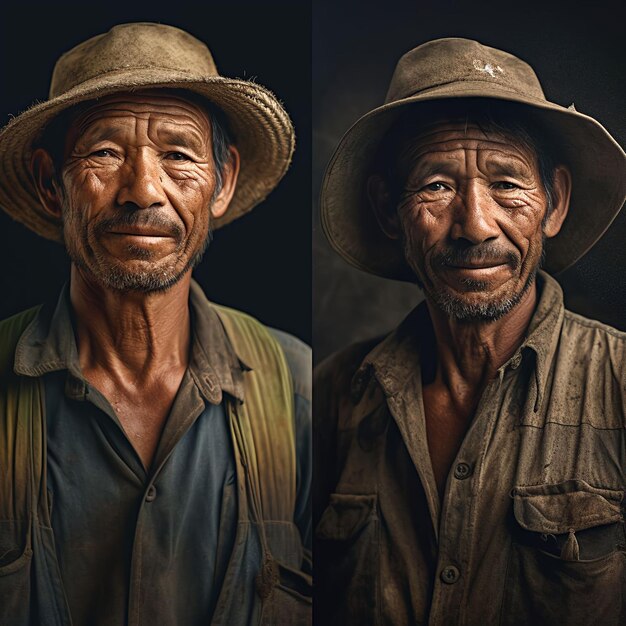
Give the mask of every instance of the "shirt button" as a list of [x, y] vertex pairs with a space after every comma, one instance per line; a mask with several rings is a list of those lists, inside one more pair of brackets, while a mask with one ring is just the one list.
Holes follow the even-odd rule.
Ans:
[[510, 363], [510, 365], [511, 369], [515, 370], [519, 367], [521, 363], [522, 357], [521, 353], [517, 353], [513, 358]]
[[454, 469], [454, 477], [460, 480], [466, 479], [472, 474], [472, 470], [469, 464], [464, 462], [460, 462], [462, 463], [458, 463]]
[[452, 565], [451, 565], [444, 568], [441, 572], [440, 576], [442, 581], [447, 584], [454, 584], [459, 580], [460, 576], [460, 572], [458, 568]]
[[148, 489], [145, 497], [145, 501], [147, 502], [151, 502], [155, 500], [157, 495], [157, 491], [155, 486], [154, 485], [150, 485]]

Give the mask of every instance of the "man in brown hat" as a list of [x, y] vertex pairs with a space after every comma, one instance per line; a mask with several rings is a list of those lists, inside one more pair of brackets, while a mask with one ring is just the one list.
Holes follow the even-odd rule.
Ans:
[[335, 250], [353, 265], [380, 276], [411, 281], [421, 286], [426, 298], [389, 336], [351, 346], [320, 364], [314, 379], [316, 612], [320, 624], [619, 624], [626, 613], [626, 540], [622, 508], [625, 484], [626, 334], [564, 310], [561, 288], [550, 275], [572, 265], [596, 242], [620, 210], [626, 195], [625, 154], [604, 128], [590, 117], [547, 101], [531, 67], [513, 55], [464, 39], [441, 39], [417, 47], [399, 60], [384, 105], [363, 116], [343, 137], [326, 171], [321, 206], [324, 230]]
[[244, 314], [209, 303], [190, 275], [207, 246], [209, 233], [252, 209], [275, 187], [289, 166], [294, 144], [292, 122], [274, 96], [258, 84], [219, 76], [207, 47], [184, 31], [161, 24], [123, 24], [68, 51], [55, 66], [49, 99], [13, 119], [0, 134], [0, 203], [4, 210], [42, 236], [64, 242], [72, 262], [70, 280], [55, 306], [36, 307], [0, 324], [0, 623], [13, 625], [188, 624], [308, 623], [310, 614], [308, 552], [310, 538], [309, 349], [297, 339], [267, 328]]

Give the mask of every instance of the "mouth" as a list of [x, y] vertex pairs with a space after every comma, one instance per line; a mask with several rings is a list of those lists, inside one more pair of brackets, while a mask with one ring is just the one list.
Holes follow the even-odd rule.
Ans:
[[153, 246], [164, 242], [167, 240], [173, 240], [174, 236], [169, 232], [149, 227], [130, 227], [126, 226], [121, 229], [109, 230], [107, 234], [112, 237], [114, 241], [125, 241], [135, 246]]
[[446, 264], [443, 269], [455, 282], [461, 281], [465, 284], [480, 282], [483, 283], [502, 279], [511, 272], [511, 265], [508, 260], [496, 259], [486, 260]]
[[168, 238], [172, 237], [171, 233], [151, 228], [137, 228], [125, 227], [124, 229], [108, 231], [110, 235], [122, 237], [132, 237], [155, 238]]
[[447, 267], [453, 270], [478, 271], [483, 270], [488, 270], [498, 268], [509, 265], [507, 260], [488, 260], [483, 261], [465, 262], [462, 263], [448, 264]]

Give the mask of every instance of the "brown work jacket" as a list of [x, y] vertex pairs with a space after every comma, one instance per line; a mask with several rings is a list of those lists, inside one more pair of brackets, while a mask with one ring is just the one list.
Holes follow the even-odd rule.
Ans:
[[561, 288], [543, 272], [538, 277], [539, 301], [523, 343], [487, 386], [449, 475], [442, 501], [438, 495], [427, 446], [420, 368], [420, 333], [429, 327], [425, 305], [418, 306], [395, 331], [382, 340], [354, 345], [319, 365], [314, 380], [315, 486], [316, 622], [321, 625], [418, 624], [461, 626], [626, 624], [626, 555], [623, 504], [625, 478], [626, 334], [564, 310]]

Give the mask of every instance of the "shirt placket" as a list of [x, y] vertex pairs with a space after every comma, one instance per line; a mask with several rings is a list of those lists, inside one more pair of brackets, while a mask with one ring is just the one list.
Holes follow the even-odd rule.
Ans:
[[[179, 424], [176, 434], [172, 439], [167, 442], [167, 447], [159, 446], [156, 457], [157, 465], [148, 475], [138, 513], [132, 550], [128, 606], [128, 626], [139, 626], [145, 623], [142, 614], [142, 607], [147, 600], [151, 592], [144, 583], [144, 566], [152, 567], [150, 547], [154, 545], [156, 538], [145, 531], [145, 523], [148, 516], [157, 518], [161, 515], [166, 514], [167, 509], [172, 506], [171, 502], [161, 503], [158, 492], [158, 482], [167, 465], [168, 461], [174, 452], [177, 444], [185, 433], [202, 413], [205, 405], [200, 393], [194, 389], [193, 393], [189, 392], [183, 394], [186, 399], [182, 406], [179, 401], [175, 401], [168, 419], [172, 419], [172, 413], [176, 414], [175, 422]], [[188, 381], [189, 388], [192, 389], [193, 382]], [[181, 412], [185, 418], [181, 420]]]
[[471, 574], [471, 549], [477, 529], [473, 519], [473, 512], [478, 504], [479, 492], [475, 489], [476, 477], [480, 475], [482, 461], [489, 436], [495, 425], [501, 376], [489, 383], [485, 389], [471, 426], [451, 467], [442, 504], [439, 498], [428, 449], [420, 372], [416, 372], [401, 392], [388, 397], [388, 406], [399, 428], [424, 489], [436, 537], [438, 558], [434, 574], [432, 598], [429, 619], [430, 626], [458, 626], [466, 621], [463, 609], [467, 583]]
[[460, 626], [467, 621], [466, 600], [468, 583], [472, 575], [472, 548], [476, 542], [475, 533], [488, 531], [488, 522], [476, 524], [474, 512], [480, 504], [481, 492], [476, 486], [482, 470], [487, 443], [495, 426], [501, 380], [500, 376], [489, 383], [485, 389], [473, 420], [450, 469], [444, 494], [438, 535], [438, 555], [429, 620], [429, 626]]

